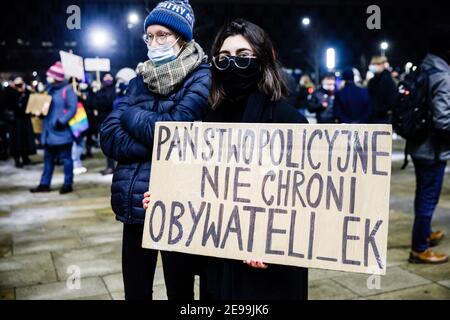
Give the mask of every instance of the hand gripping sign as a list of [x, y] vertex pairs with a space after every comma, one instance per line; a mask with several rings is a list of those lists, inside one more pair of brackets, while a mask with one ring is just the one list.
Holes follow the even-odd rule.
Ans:
[[390, 125], [336, 125], [262, 124], [158, 122], [155, 129], [150, 185], [151, 201], [147, 210], [142, 247], [235, 259], [260, 259], [268, 263], [365, 273], [386, 274], [386, 262], [391, 165], [392, 130]]

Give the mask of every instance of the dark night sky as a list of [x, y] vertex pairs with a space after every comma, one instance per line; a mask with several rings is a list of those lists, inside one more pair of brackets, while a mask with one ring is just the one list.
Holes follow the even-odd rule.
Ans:
[[[237, 17], [244, 17], [264, 28], [270, 35], [275, 44], [281, 61], [286, 67], [308, 69], [307, 57], [311, 41], [323, 37], [323, 53], [327, 47], [337, 48], [337, 68], [353, 65], [359, 67], [365, 66], [372, 55], [379, 53], [379, 45], [382, 40], [386, 40], [391, 44], [387, 53], [392, 65], [402, 65], [408, 61], [419, 62], [426, 51], [426, 34], [428, 26], [437, 23], [450, 23], [448, 12], [444, 6], [445, 1], [382, 1], [368, 2], [350, 0], [282, 1], [247, 0], [233, 1], [191, 0], [196, 18], [194, 33], [196, 39], [208, 53], [214, 36], [222, 24], [229, 19]], [[137, 62], [146, 58], [146, 49], [141, 37], [143, 32], [142, 21], [146, 14], [146, 8], [152, 9], [158, 1], [81, 0], [1, 1], [0, 34], [0, 71], [29, 72], [33, 70], [43, 71], [59, 57], [59, 50], [68, 50], [64, 43], [68, 41], [77, 41], [77, 46], [73, 48], [74, 53], [87, 57], [99, 56], [111, 58], [113, 70], [128, 66], [135, 66]], [[118, 44], [104, 51], [95, 51], [90, 45], [88, 39], [89, 30], [96, 25], [106, 26]], [[369, 4], [377, 4], [381, 7], [382, 19], [382, 29], [373, 31], [366, 28], [367, 13], [366, 9]], [[69, 4], [78, 4], [81, 9], [81, 30], [71, 31], [65, 27], [67, 16], [66, 9]], [[141, 24], [130, 31], [127, 27], [127, 16], [129, 11], [136, 11], [141, 17]], [[307, 32], [300, 27], [300, 19], [304, 16], [311, 16], [312, 23]], [[42, 47], [42, 41], [51, 41], [55, 45], [51, 48]], [[18, 38], [22, 39], [24, 44], [17, 43]]]

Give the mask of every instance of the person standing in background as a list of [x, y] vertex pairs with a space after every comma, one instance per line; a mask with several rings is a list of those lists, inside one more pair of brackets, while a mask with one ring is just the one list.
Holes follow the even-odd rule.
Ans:
[[397, 87], [393, 79], [389, 70], [389, 64], [387, 58], [384, 56], [376, 56], [372, 58], [369, 69], [375, 76], [369, 80], [368, 85], [370, 108], [369, 122], [376, 124], [386, 124], [391, 123], [391, 119], [392, 107], [397, 96]]
[[297, 98], [296, 107], [300, 112], [303, 116], [305, 113], [305, 109], [306, 111], [307, 105], [308, 97], [314, 92], [315, 88], [314, 84], [311, 79], [311, 78], [308, 74], [304, 74], [300, 77], [299, 82], [298, 93]]
[[416, 187], [414, 205], [415, 216], [412, 233], [412, 241], [409, 262], [414, 263], [426, 263], [431, 264], [448, 262], [448, 254], [435, 252], [430, 248], [439, 244], [445, 235], [442, 230], [432, 230], [432, 219], [440, 197], [447, 163], [450, 158], [450, 41], [450, 25], [437, 25], [430, 31], [429, 51], [422, 63], [421, 68], [429, 74], [429, 84], [428, 93], [430, 106], [432, 110], [432, 121], [428, 133], [423, 137], [417, 137], [420, 139], [407, 141], [407, 151], [413, 160], [416, 178]]
[[[102, 86], [100, 90], [94, 95], [94, 99], [93, 104], [94, 113], [97, 114], [97, 123], [99, 129], [106, 117], [110, 114], [113, 109], [113, 103], [116, 95], [113, 76], [109, 72], [103, 76]], [[113, 158], [107, 157], [106, 168], [99, 172], [103, 175], [113, 174], [114, 172], [115, 162]]]
[[41, 142], [44, 149], [44, 170], [39, 185], [35, 188], [29, 190], [33, 193], [46, 192], [50, 192], [50, 186], [57, 157], [64, 164], [64, 183], [60, 190], [60, 194], [65, 194], [73, 191], [73, 172], [72, 147], [74, 140], [72, 132], [68, 124], [75, 114], [77, 109], [77, 97], [71, 86], [65, 81], [62, 63], [58, 61], [50, 67], [47, 73], [47, 82], [49, 85], [48, 93], [52, 98], [48, 113], [43, 122], [43, 128], [41, 136]]
[[317, 123], [335, 123], [335, 118], [333, 113], [333, 109], [335, 97], [336, 81], [335, 75], [332, 73], [328, 73], [323, 76], [321, 83], [321, 87], [308, 96], [307, 103], [307, 108], [310, 113], [316, 113]]
[[129, 84], [130, 81], [137, 76], [136, 72], [133, 69], [129, 68], [124, 68], [120, 70], [119, 70], [117, 74], [116, 75], [116, 98], [113, 103], [113, 110], [117, 109], [119, 104], [121, 100], [123, 100], [126, 94]]
[[354, 71], [350, 68], [345, 70], [344, 69], [342, 76], [345, 83], [343, 88], [336, 93], [334, 104], [334, 115], [338, 123], [360, 123], [358, 124], [368, 123], [370, 114], [369, 99], [368, 92], [366, 88], [356, 85], [354, 81]]
[[[73, 168], [74, 175], [82, 174], [87, 172], [87, 168], [83, 166], [81, 157], [85, 148], [85, 139], [86, 131], [81, 133], [81, 135], [77, 137], [74, 137], [74, 141], [72, 149], [72, 157], [74, 165], [74, 170]], [[78, 99], [78, 103], [82, 105], [85, 109], [87, 95], [83, 90], [87, 89], [87, 84], [80, 81], [76, 79], [74, 79], [68, 82], [72, 83], [76, 83], [75, 88], [73, 87]]]
[[10, 136], [10, 153], [13, 157], [17, 168], [20, 168], [31, 163], [29, 156], [35, 154], [36, 154], [36, 147], [31, 119], [30, 115], [25, 113], [30, 93], [22, 77], [15, 77], [11, 85], [5, 88], [2, 101], [1, 103], [6, 110], [6, 114], [8, 114], [8, 129]]

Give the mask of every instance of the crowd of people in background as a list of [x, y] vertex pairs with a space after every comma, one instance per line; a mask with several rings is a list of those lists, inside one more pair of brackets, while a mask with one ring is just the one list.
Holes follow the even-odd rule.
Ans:
[[[290, 93], [286, 101], [315, 123], [390, 123], [391, 106], [396, 96], [398, 83], [411, 71], [409, 68], [391, 67], [385, 56], [375, 56], [368, 67], [366, 79], [362, 79], [357, 68], [347, 68], [339, 72], [327, 72], [322, 75], [320, 83], [317, 87], [308, 73], [301, 74], [298, 82], [286, 71], [285, 78]], [[25, 113], [29, 95], [33, 93], [49, 93], [54, 84], [47, 81], [37, 81], [27, 84], [22, 76], [12, 76], [10, 80], [2, 84], [0, 95], [0, 160], [6, 160], [12, 157], [17, 168], [33, 164], [29, 157], [42, 147], [41, 135], [43, 128], [41, 119]], [[74, 140], [72, 144], [73, 173], [77, 175], [87, 172], [87, 168], [82, 165], [82, 159], [92, 157], [92, 148], [99, 148], [99, 129], [101, 124], [124, 94], [130, 80], [136, 76], [136, 71], [128, 67], [119, 71], [115, 77], [110, 73], [103, 74], [102, 81], [83, 81], [75, 80], [75, 86], [70, 86], [86, 110], [89, 121], [89, 129], [80, 137]], [[105, 167], [100, 174], [107, 175], [114, 173], [115, 161], [107, 157]], [[69, 86], [74, 81], [62, 79], [61, 84]], [[58, 157], [56, 163], [60, 162]]]
[[[92, 150], [99, 147], [99, 131], [101, 124], [115, 106], [125, 94], [129, 81], [136, 76], [136, 70], [129, 68], [123, 68], [114, 76], [110, 73], [104, 74], [101, 82], [96, 80], [90, 81], [82, 81], [73, 78], [65, 79], [63, 65], [58, 61], [47, 70], [45, 81], [37, 81], [27, 84], [22, 76], [13, 75], [9, 81], [2, 83], [0, 94], [0, 160], [5, 161], [13, 157], [16, 168], [38, 164], [30, 160], [30, 156], [37, 154], [37, 150], [43, 149], [44, 155], [44, 172], [40, 183], [38, 187], [31, 189], [32, 192], [49, 192], [54, 165], [64, 165], [65, 181], [60, 191], [64, 193], [72, 191], [73, 175], [79, 175], [87, 172], [87, 168], [83, 165], [82, 161], [93, 156]], [[32, 93], [46, 94], [52, 96], [52, 105], [46, 116], [36, 116], [25, 112], [29, 98]], [[79, 103], [83, 106], [88, 118], [89, 128], [78, 137], [74, 137], [69, 128], [66, 124], [75, 113]], [[114, 172], [115, 164], [113, 159], [107, 158], [105, 162], [105, 168], [99, 172], [103, 175], [109, 175]]]
[[301, 75], [296, 90], [291, 93], [296, 108], [314, 122], [321, 123], [372, 123], [387, 124], [391, 123], [392, 107], [397, 96], [397, 84], [412, 70], [409, 68], [391, 67], [385, 56], [374, 56], [367, 68], [366, 78], [362, 79], [360, 71], [353, 67], [344, 68], [341, 72], [326, 72], [320, 78], [320, 83], [316, 86], [311, 75], [306, 73]]

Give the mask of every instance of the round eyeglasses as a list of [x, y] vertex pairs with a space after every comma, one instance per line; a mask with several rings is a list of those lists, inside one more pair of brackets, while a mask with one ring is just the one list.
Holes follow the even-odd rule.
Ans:
[[142, 38], [143, 38], [143, 40], [147, 45], [151, 45], [153, 43], [153, 39], [156, 39], [156, 43], [160, 45], [162, 45], [166, 44], [167, 40], [167, 38], [173, 35], [174, 34], [168, 33], [162, 33], [164, 34], [159, 34], [155, 36], [151, 34], [144, 34]]
[[248, 68], [250, 66], [252, 59], [256, 59], [256, 57], [252, 56], [228, 56], [224, 55], [222, 56], [215, 56], [212, 60], [215, 67], [219, 70], [225, 70], [229, 68], [231, 62], [232, 60], [234, 64], [237, 68], [244, 69]]

